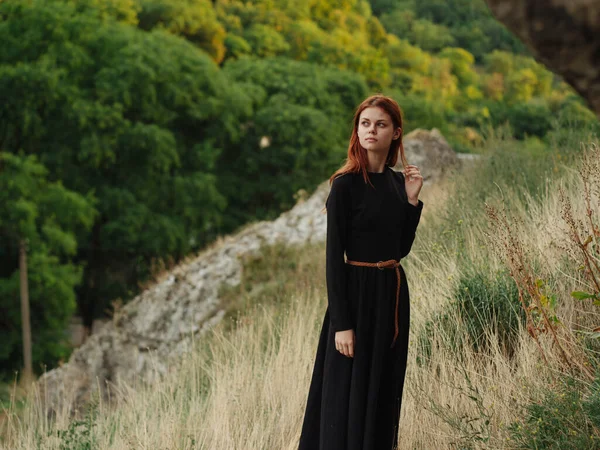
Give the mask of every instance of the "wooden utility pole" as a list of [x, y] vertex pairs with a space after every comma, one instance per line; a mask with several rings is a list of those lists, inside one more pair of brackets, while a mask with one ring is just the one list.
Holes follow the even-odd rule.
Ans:
[[21, 309], [22, 329], [23, 350], [24, 364], [22, 382], [27, 387], [33, 379], [32, 362], [32, 346], [31, 333], [30, 314], [28, 288], [27, 263], [27, 244], [25, 239], [20, 239], [19, 258], [20, 284]]

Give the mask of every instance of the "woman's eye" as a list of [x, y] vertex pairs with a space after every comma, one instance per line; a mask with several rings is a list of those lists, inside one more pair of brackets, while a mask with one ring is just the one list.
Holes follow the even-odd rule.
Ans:
[[379, 125], [382, 126], [386, 126], [382, 123], [377, 124]]

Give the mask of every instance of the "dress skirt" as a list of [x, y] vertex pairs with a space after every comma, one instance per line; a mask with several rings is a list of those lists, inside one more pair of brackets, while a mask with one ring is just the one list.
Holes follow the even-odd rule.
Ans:
[[390, 348], [394, 332], [394, 318], [397, 278], [394, 268], [381, 270], [373, 267], [353, 266], [347, 264], [348, 296], [353, 314], [356, 319], [354, 358], [346, 357], [335, 348], [335, 332], [330, 325], [329, 308], [326, 310], [320, 334], [307, 402], [300, 441], [299, 450], [391, 450], [397, 448], [398, 429], [407, 359], [410, 313], [408, 284], [404, 270], [400, 265], [401, 279], [399, 303], [399, 333], [395, 346]]

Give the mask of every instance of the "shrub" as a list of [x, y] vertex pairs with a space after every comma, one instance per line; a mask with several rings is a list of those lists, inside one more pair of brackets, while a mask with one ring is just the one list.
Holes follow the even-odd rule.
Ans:
[[554, 449], [558, 450], [577, 449], [595, 449], [600, 448], [600, 380], [597, 374], [593, 383], [588, 386], [570, 377], [559, 378], [559, 386], [552, 388], [548, 387], [542, 394], [541, 400], [534, 401], [525, 407], [524, 419], [513, 422], [509, 427], [512, 443], [511, 447], [526, 449]]
[[516, 285], [505, 270], [497, 272], [492, 279], [478, 270], [473, 270], [470, 273], [462, 274], [455, 291], [454, 306], [457, 310], [465, 326], [471, 342], [476, 351], [484, 350], [489, 343], [490, 332], [497, 336], [499, 346], [510, 356], [514, 353], [519, 325], [524, 323], [525, 315], [522, 310], [518, 295], [518, 290]]
[[495, 339], [506, 356], [511, 357], [515, 352], [517, 343], [519, 324], [524, 324], [525, 318], [519, 301], [517, 287], [506, 271], [499, 271], [492, 277], [482, 272], [480, 268], [472, 268], [463, 273], [455, 288], [452, 300], [439, 312], [426, 322], [418, 338], [420, 347], [418, 362], [430, 357], [433, 338], [437, 333], [446, 346], [460, 355], [461, 345], [465, 337], [476, 352], [485, 352], [491, 343], [490, 339]]

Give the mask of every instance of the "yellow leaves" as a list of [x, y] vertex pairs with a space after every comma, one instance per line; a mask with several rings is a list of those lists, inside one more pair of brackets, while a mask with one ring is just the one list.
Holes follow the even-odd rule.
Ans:
[[473, 85], [468, 85], [464, 90], [464, 92], [466, 96], [469, 100], [478, 100], [483, 98], [483, 94], [477, 87]]
[[547, 296], [543, 294], [540, 297], [540, 302], [544, 307], [548, 307], [550, 303], [548, 296]]
[[506, 94], [508, 101], [512, 103], [521, 102], [528, 102], [533, 96], [538, 80], [536, 75], [532, 69], [522, 69], [512, 73], [506, 78], [505, 86], [506, 84]]

